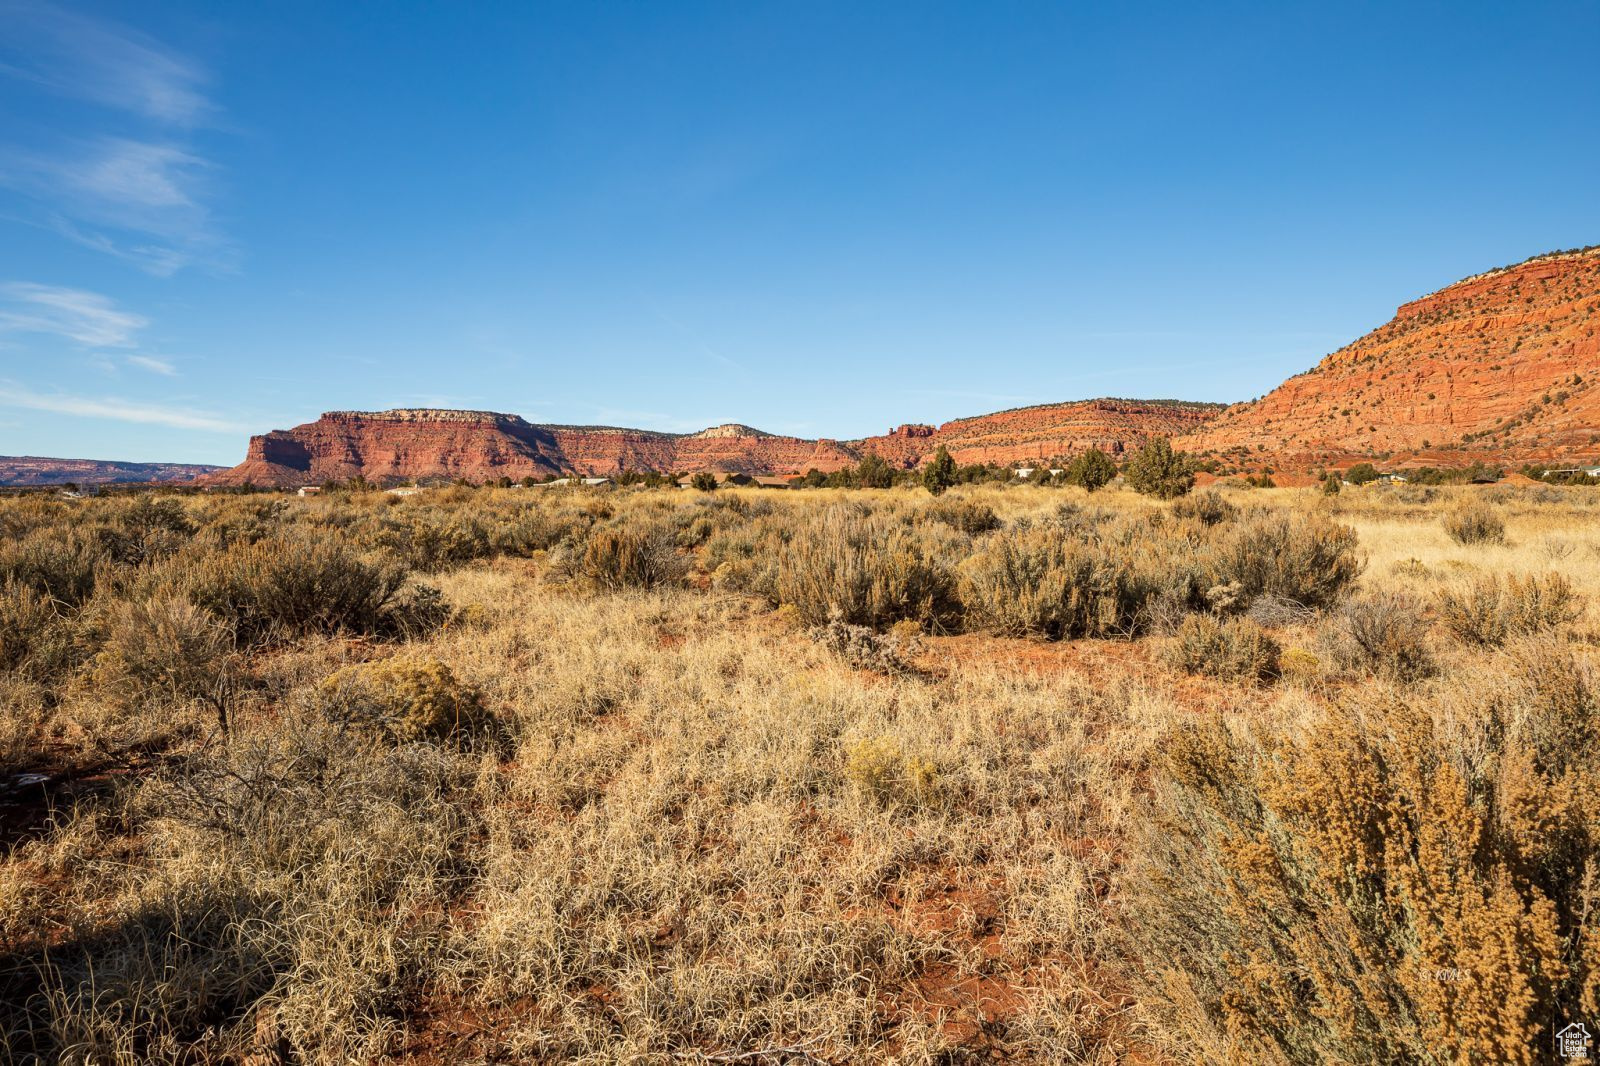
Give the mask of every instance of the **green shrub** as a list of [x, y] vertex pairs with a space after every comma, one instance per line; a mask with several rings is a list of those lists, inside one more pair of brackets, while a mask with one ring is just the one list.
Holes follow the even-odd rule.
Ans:
[[718, 482], [715, 474], [708, 472], [699, 472], [692, 477], [691, 484], [694, 489], [704, 492], [711, 492], [717, 490]]
[[1446, 531], [1453, 540], [1462, 545], [1493, 544], [1503, 543], [1505, 538], [1504, 522], [1492, 506], [1482, 500], [1474, 500], [1464, 504], [1445, 516], [1442, 523]]
[[1264, 680], [1277, 676], [1280, 647], [1263, 628], [1247, 618], [1221, 620], [1207, 614], [1193, 614], [1186, 617], [1164, 647], [1164, 658], [1170, 665], [1189, 673], [1236, 680]]
[[1283, 597], [1307, 607], [1326, 606], [1359, 575], [1363, 565], [1357, 554], [1358, 537], [1353, 529], [1316, 514], [1258, 511], [1236, 522], [1217, 545], [1212, 558], [1218, 584], [1238, 583], [1241, 607], [1263, 595]]
[[779, 549], [775, 592], [780, 603], [794, 605], [803, 620], [814, 625], [826, 623], [836, 613], [845, 623], [881, 628], [905, 618], [927, 627], [941, 627], [953, 621], [955, 612], [954, 577], [938, 551], [929, 526], [914, 527], [846, 505], [835, 505], [800, 522]]
[[932, 495], [939, 496], [956, 483], [957, 471], [956, 465], [946, 446], [940, 445], [932, 458], [924, 468], [922, 476], [924, 485]]
[[1556, 629], [1574, 620], [1582, 611], [1581, 600], [1564, 577], [1554, 572], [1542, 576], [1517, 577], [1513, 575], [1503, 580], [1493, 576], [1474, 581], [1460, 588], [1441, 590], [1438, 597], [1438, 612], [1441, 621], [1452, 634], [1464, 642], [1481, 645], [1499, 645], [1511, 638]]
[[1079, 486], [1092, 493], [1110, 483], [1118, 475], [1115, 464], [1108, 455], [1095, 447], [1072, 458], [1063, 472], [1063, 480], [1069, 484]]
[[895, 470], [879, 455], [869, 452], [861, 458], [853, 473], [853, 483], [855, 487], [866, 488], [887, 488], [893, 486], [895, 479]]
[[1343, 479], [1353, 485], [1365, 485], [1377, 480], [1381, 476], [1376, 468], [1370, 462], [1363, 462], [1353, 466], [1346, 471]]
[[1128, 485], [1141, 493], [1163, 499], [1172, 499], [1188, 493], [1194, 484], [1194, 474], [1187, 454], [1173, 450], [1167, 437], [1155, 437], [1148, 442], [1127, 462], [1123, 474]]
[[481, 731], [487, 720], [480, 692], [459, 680], [446, 664], [431, 658], [395, 658], [345, 667], [324, 679], [318, 687], [324, 713], [335, 720], [377, 730], [397, 743], [453, 738]]

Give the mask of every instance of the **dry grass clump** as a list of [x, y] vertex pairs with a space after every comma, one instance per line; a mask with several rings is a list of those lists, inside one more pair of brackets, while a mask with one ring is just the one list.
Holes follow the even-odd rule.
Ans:
[[1258, 511], [1240, 519], [1223, 534], [1212, 555], [1217, 584], [1236, 584], [1241, 607], [1246, 607], [1258, 597], [1271, 595], [1311, 608], [1328, 606], [1360, 574], [1363, 564], [1357, 552], [1358, 540], [1354, 530], [1316, 513]]
[[1298, 704], [1279, 721], [1232, 729], [1218, 720], [1178, 726], [1161, 746], [1165, 781], [1155, 791], [1123, 885], [1130, 920], [1124, 928], [1148, 997], [1183, 1057], [1217, 1061], [1469, 1061], [1523, 1063], [1543, 1062], [1549, 1017], [1582, 1017], [1600, 1007], [1600, 943], [1594, 936], [1595, 829], [1600, 809], [1593, 677], [1570, 653], [1551, 648], [1531, 668], [1437, 701], [1371, 697]]
[[1319, 643], [1327, 658], [1349, 677], [1376, 676], [1400, 682], [1416, 681], [1433, 675], [1438, 665], [1428, 643], [1428, 626], [1421, 602], [1407, 593], [1388, 591], [1351, 599], [1341, 604], [1319, 630]]
[[1149, 624], [1151, 602], [1162, 590], [1129, 556], [1099, 544], [1070, 539], [1047, 527], [1005, 530], [988, 538], [960, 567], [959, 597], [970, 623], [1012, 635], [1038, 635], [1050, 638], [1132, 636]]
[[487, 718], [480, 692], [459, 680], [449, 667], [436, 659], [399, 657], [345, 667], [326, 677], [318, 687], [323, 712], [335, 720], [378, 731], [399, 743], [464, 736], [481, 730]]
[[779, 547], [775, 594], [779, 602], [795, 607], [804, 621], [822, 625], [836, 615], [848, 624], [883, 627], [905, 619], [929, 628], [943, 628], [955, 620], [955, 579], [936, 539], [928, 535], [929, 526], [915, 527], [847, 505], [837, 505], [797, 520], [788, 540]]
[[1505, 523], [1492, 505], [1481, 500], [1471, 500], [1448, 512], [1442, 520], [1443, 528], [1455, 542], [1462, 545], [1501, 544], [1505, 539]]
[[57, 672], [69, 658], [71, 647], [71, 636], [53, 601], [30, 585], [8, 580], [0, 584], [0, 671], [22, 677], [45, 678]]
[[220, 551], [180, 558], [165, 576], [168, 585], [230, 624], [243, 644], [278, 641], [309, 634], [347, 631], [374, 634], [396, 632], [414, 621], [407, 608], [426, 608], [424, 602], [405, 603], [398, 596], [406, 581], [406, 571], [386, 561], [369, 561], [342, 544], [329, 540], [273, 538], [249, 543], [235, 543]]
[[1267, 680], [1278, 675], [1280, 646], [1262, 627], [1248, 618], [1219, 619], [1205, 614], [1193, 614], [1186, 617], [1164, 647], [1163, 656], [1167, 663], [1186, 672], [1233, 680], [1254, 681]]
[[636, 531], [626, 529], [598, 528], [589, 533], [576, 553], [570, 566], [577, 575], [599, 588], [613, 590], [628, 588], [653, 588], [681, 583], [689, 569], [688, 560], [680, 554], [671, 531], [663, 526]]
[[1464, 643], [1497, 646], [1512, 638], [1561, 628], [1576, 619], [1582, 610], [1582, 601], [1568, 580], [1557, 572], [1540, 576], [1490, 575], [1470, 582], [1458, 588], [1441, 590], [1436, 600], [1439, 616], [1446, 629]]
[[307, 719], [199, 753], [137, 791], [130, 810], [148, 844], [147, 861], [131, 867], [99, 852], [111, 827], [68, 829], [56, 846], [75, 851], [70, 861], [87, 879], [83, 911], [73, 913], [43, 968], [34, 972], [35, 995], [0, 998], [7, 1051], [79, 1062], [290, 1061], [327, 1064], [371, 1060], [396, 1047], [406, 1004], [423, 991], [423, 975], [438, 962], [440, 908], [465, 852], [467, 767], [428, 745], [389, 749], [365, 745], [355, 735]]
[[29, 587], [66, 607], [77, 607], [88, 601], [94, 590], [99, 569], [108, 556], [99, 530], [74, 525], [60, 527], [38, 528], [16, 539], [0, 543], [0, 582], [12, 582]]
[[926, 508], [924, 513], [929, 520], [940, 522], [969, 536], [977, 536], [1000, 528], [1004, 524], [990, 505], [977, 500], [942, 498]]

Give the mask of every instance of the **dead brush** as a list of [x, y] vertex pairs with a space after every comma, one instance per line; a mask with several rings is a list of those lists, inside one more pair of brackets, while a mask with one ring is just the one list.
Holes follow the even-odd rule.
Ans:
[[203, 703], [215, 717], [219, 728], [226, 732], [240, 674], [232, 630], [214, 615], [174, 595], [119, 603], [106, 623], [106, 638], [94, 662], [95, 686], [126, 705], [146, 700]]
[[1278, 674], [1280, 649], [1276, 641], [1259, 625], [1247, 618], [1219, 619], [1204, 613], [1187, 616], [1164, 646], [1162, 657], [1170, 665], [1185, 672], [1225, 679], [1252, 682], [1270, 680]]
[[970, 627], [991, 629], [1007, 635], [1039, 635], [1053, 640], [1080, 637], [1128, 637], [1150, 625], [1152, 606], [1164, 591], [1145, 569], [1134, 567], [1132, 558], [1115, 547], [1069, 539], [1046, 527], [1006, 530], [992, 536], [960, 566], [960, 596]]
[[1558, 573], [1551, 572], [1542, 576], [1486, 576], [1457, 588], [1441, 590], [1436, 600], [1439, 618], [1449, 632], [1464, 643], [1486, 646], [1497, 646], [1512, 638], [1558, 629], [1571, 623], [1582, 613], [1583, 603], [1568, 580]]
[[681, 584], [688, 573], [689, 560], [679, 552], [674, 534], [669, 528], [659, 526], [636, 531], [624, 528], [599, 528], [592, 530], [564, 567], [594, 587], [613, 591], [632, 588], [647, 589]]
[[1318, 634], [1318, 643], [1324, 656], [1346, 675], [1356, 677], [1375, 676], [1401, 682], [1412, 682], [1431, 676], [1436, 672], [1437, 664], [1428, 643], [1428, 625], [1419, 601], [1404, 592], [1380, 592], [1368, 596], [1349, 600], [1339, 606], [1324, 623]]
[[281, 641], [308, 634], [347, 631], [379, 635], [394, 631], [406, 624], [406, 603], [399, 595], [407, 577], [403, 569], [388, 562], [370, 560], [337, 541], [296, 537], [233, 544], [223, 550], [183, 555], [158, 575], [156, 591], [171, 589], [230, 623], [242, 644]]
[[1217, 583], [1238, 583], [1241, 604], [1247, 605], [1259, 597], [1269, 595], [1290, 600], [1305, 607], [1316, 608], [1331, 604], [1359, 575], [1364, 565], [1357, 552], [1358, 540], [1355, 530], [1316, 513], [1257, 512], [1228, 525], [1212, 552], [1211, 563]]
[[[1291, 714], [1231, 728], [1220, 720], [1178, 724], [1160, 746], [1160, 778], [1119, 886], [1128, 921], [1122, 928], [1143, 991], [1173, 1049], [1189, 1060], [1301, 1062], [1442, 1061], [1538, 1063], [1551, 1009], [1572, 1017], [1594, 1008], [1600, 965], [1591, 916], [1595, 870], [1590, 834], [1600, 807], [1593, 727], [1571, 731], [1595, 697], [1570, 656], [1540, 655], [1537, 667], [1513, 684], [1498, 676], [1494, 693], [1443, 691], [1435, 698], [1374, 693], [1296, 705]], [[1472, 712], [1465, 720], [1452, 709], [1464, 699]]]
[[1171, 504], [1171, 513], [1180, 518], [1194, 520], [1205, 526], [1215, 526], [1232, 520], [1238, 516], [1238, 509], [1215, 490], [1208, 490], [1181, 497]]
[[71, 662], [72, 633], [52, 600], [29, 585], [7, 580], [0, 584], [0, 671], [20, 677], [43, 679], [64, 671], [64, 667]]
[[1462, 545], [1502, 544], [1505, 540], [1505, 523], [1493, 506], [1481, 500], [1472, 500], [1462, 504], [1442, 518], [1443, 527], [1452, 540]]
[[849, 506], [834, 506], [803, 519], [779, 549], [775, 591], [780, 603], [793, 605], [805, 621], [818, 625], [826, 624], [836, 613], [846, 623], [880, 628], [905, 619], [932, 630], [952, 625], [956, 614], [955, 579], [944, 557], [944, 546], [927, 526], [914, 527]]
[[67, 607], [77, 607], [87, 602], [94, 590], [101, 567], [109, 558], [102, 530], [83, 524], [71, 524], [58, 527], [38, 527], [15, 541], [0, 541], [0, 582], [12, 582], [30, 587], [37, 592]]
[[805, 634], [812, 642], [838, 656], [853, 667], [890, 674], [910, 674], [918, 672], [912, 662], [922, 646], [921, 630], [914, 623], [901, 622], [882, 633], [865, 626], [852, 625], [844, 621], [842, 612], [834, 612], [825, 625], [809, 628]]
[[969, 536], [975, 536], [994, 531], [1004, 524], [992, 507], [979, 501], [967, 499], [946, 499], [938, 500], [926, 508], [923, 514], [927, 520], [942, 523]]

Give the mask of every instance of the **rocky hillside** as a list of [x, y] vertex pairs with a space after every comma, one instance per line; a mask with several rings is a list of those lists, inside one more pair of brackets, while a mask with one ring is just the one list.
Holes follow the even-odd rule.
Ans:
[[1072, 454], [1094, 445], [1115, 453], [1155, 435], [1170, 435], [1194, 429], [1221, 408], [1217, 405], [1154, 401], [1098, 400], [1027, 408], [959, 420], [940, 426], [906, 425], [885, 435], [853, 441], [813, 440], [771, 434], [735, 423], [687, 435], [626, 428], [532, 424], [514, 415], [476, 411], [405, 409], [377, 412], [331, 411], [312, 423], [253, 437], [244, 463], [203, 480], [218, 485], [294, 486], [362, 476], [375, 482], [464, 478], [473, 481], [566, 473], [601, 475], [627, 470], [689, 471], [707, 469], [754, 474], [793, 475], [814, 468], [827, 472], [855, 463], [871, 451], [900, 467], [914, 468], [945, 443], [959, 462], [1014, 462]]
[[218, 471], [223, 468], [203, 464], [147, 463], [21, 456], [0, 456], [0, 487], [49, 486], [71, 483], [86, 485], [117, 483], [143, 483], [188, 481], [200, 476]]
[[1257, 401], [1238, 405], [1179, 440], [1180, 446], [1230, 457], [1267, 456], [1284, 467], [1385, 455], [1395, 462], [1461, 463], [1476, 458], [1499, 460], [1593, 458], [1600, 450], [1600, 247], [1544, 255], [1468, 278], [1401, 306], [1393, 320], [1326, 358]]
[[1147, 401], [1104, 398], [1078, 402], [1033, 406], [951, 421], [938, 427], [906, 425], [883, 437], [868, 438], [856, 444], [901, 465], [914, 466], [943, 444], [960, 463], [1011, 463], [1069, 455], [1095, 447], [1115, 456], [1153, 436], [1175, 436], [1196, 431], [1223, 409], [1222, 405], [1168, 400]]

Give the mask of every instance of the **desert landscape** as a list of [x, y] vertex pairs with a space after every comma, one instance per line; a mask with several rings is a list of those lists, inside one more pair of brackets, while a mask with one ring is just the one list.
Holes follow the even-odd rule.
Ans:
[[1600, 98], [1594, 76], [1600, 3], [1553, 0], [1513, 5], [875, 4], [237, 4], [0, 0], [0, 1066], [1562, 1066], [1600, 1057], [1600, 209]]
[[1190, 491], [1178, 480], [1101, 488], [1023, 484], [873, 490], [475, 489], [83, 498], [31, 495], [0, 502], [5, 732], [0, 742], [4, 1047], [16, 1061], [396, 1062], [1535, 1061], [1553, 1013], [1594, 1013], [1600, 980], [1595, 921], [1598, 496], [1589, 487], [1384, 485]]

